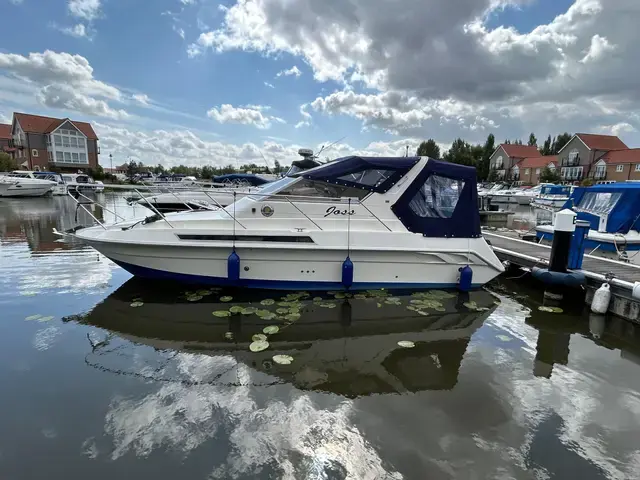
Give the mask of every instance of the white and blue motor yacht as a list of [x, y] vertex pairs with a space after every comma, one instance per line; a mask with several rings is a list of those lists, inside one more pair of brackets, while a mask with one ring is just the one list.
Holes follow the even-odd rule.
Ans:
[[180, 212], [79, 229], [62, 235], [71, 235], [88, 244], [133, 274], [141, 277], [175, 279], [187, 282], [241, 287], [318, 290], [356, 290], [367, 289], [446, 288], [459, 286], [462, 275], [470, 288], [480, 287], [504, 271], [503, 266], [481, 235], [475, 169], [421, 157], [371, 158], [351, 156], [279, 180], [223, 209]]

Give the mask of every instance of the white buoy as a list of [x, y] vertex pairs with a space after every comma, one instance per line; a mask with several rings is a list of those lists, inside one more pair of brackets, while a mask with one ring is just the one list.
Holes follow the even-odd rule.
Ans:
[[609, 305], [611, 296], [610, 287], [608, 283], [604, 283], [595, 293], [592, 301], [591, 308], [592, 312], [599, 314], [605, 314], [608, 310]]
[[632, 297], [636, 299], [640, 300], [640, 282], [635, 282], [632, 291]]

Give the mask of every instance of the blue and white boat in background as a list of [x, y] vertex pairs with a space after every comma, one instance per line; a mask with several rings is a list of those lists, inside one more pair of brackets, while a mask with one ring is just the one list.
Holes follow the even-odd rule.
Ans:
[[222, 209], [170, 213], [107, 225], [101, 224], [67, 233], [93, 247], [134, 275], [226, 286], [295, 290], [336, 290], [450, 288], [458, 286], [462, 289], [482, 287], [505, 269], [481, 234], [477, 198], [476, 172], [474, 168], [418, 157], [377, 158], [352, 156], [344, 158], [280, 179]]
[[538, 193], [532, 200], [530, 203], [531, 207], [554, 212], [560, 210], [567, 202], [571, 196], [572, 186], [549, 184], [543, 184]]
[[[598, 185], [590, 187], [576, 187], [569, 200], [565, 203], [564, 208], [572, 208], [577, 214], [577, 219], [589, 222], [590, 228], [585, 245], [588, 250], [594, 250], [611, 253], [614, 257], [625, 259], [626, 253], [640, 250], [640, 183], [615, 183]], [[535, 228], [538, 239], [551, 241], [553, 237], [553, 225], [540, 225]]]

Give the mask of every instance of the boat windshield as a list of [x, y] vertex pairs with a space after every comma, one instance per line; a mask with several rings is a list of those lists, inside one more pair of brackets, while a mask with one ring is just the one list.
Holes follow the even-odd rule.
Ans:
[[6, 175], [10, 177], [23, 178], [31, 178], [30, 174], [24, 173], [13, 173]]
[[579, 210], [600, 215], [608, 215], [613, 210], [623, 194], [618, 192], [614, 193], [610, 192], [587, 192], [583, 197], [576, 208]]
[[62, 180], [59, 174], [47, 173], [46, 174], [40, 173], [34, 173], [35, 177], [39, 179], [52, 181], [56, 181], [57, 182]]

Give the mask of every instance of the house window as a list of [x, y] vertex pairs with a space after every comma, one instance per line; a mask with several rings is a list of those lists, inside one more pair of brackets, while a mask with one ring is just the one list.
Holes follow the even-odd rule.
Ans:
[[624, 170], [624, 165], [617, 165], [616, 168], [616, 172], [623, 172]]
[[74, 163], [78, 163], [79, 162], [79, 158], [78, 153], [74, 152], [72, 152], [72, 159]]
[[31, 151], [33, 157], [38, 157], [38, 151], [36, 149], [32, 149], [32, 153]]
[[53, 161], [53, 152], [49, 151], [48, 152], [48, 159], [49, 161]]
[[62, 137], [59, 135], [54, 135], [54, 141], [56, 146], [62, 146]]
[[541, 171], [541, 169], [540, 168], [536, 168], [535, 173], [537, 174], [535, 175], [540, 175]]
[[86, 153], [80, 153], [79, 156], [81, 163], [87, 163]]
[[61, 162], [64, 161], [64, 157], [63, 152], [59, 151], [57, 151], [56, 154], [56, 160]]
[[51, 135], [47, 135], [46, 138], [46, 142], [49, 147], [51, 144]]
[[69, 152], [63, 152], [64, 154], [64, 160], [68, 162], [71, 162], [71, 153]]
[[63, 143], [63, 147], [70, 147], [70, 143], [69, 138], [68, 136], [64, 136], [62, 137]]
[[77, 148], [78, 144], [77, 143], [77, 138], [75, 137], [70, 137], [70, 143], [71, 147], [73, 147]]
[[599, 165], [597, 166], [596, 167], [595, 174], [596, 178], [604, 178], [606, 174], [606, 165]]
[[577, 180], [581, 178], [582, 174], [583, 167], [579, 166], [581, 167], [570, 167], [562, 168], [562, 177], [566, 180]]
[[85, 147], [85, 143], [83, 138], [82, 137], [78, 137], [77, 140], [78, 146], [79, 148], [83, 148]]
[[568, 160], [570, 164], [575, 164], [578, 160], [579, 155], [579, 151], [577, 149], [573, 149], [573, 150], [569, 152]]
[[526, 174], [524, 175], [529, 175], [530, 173], [530, 169], [528, 168], [526, 168], [524, 173]]
[[636, 164], [635, 166], [635, 170], [636, 172], [640, 171], [640, 164]]

